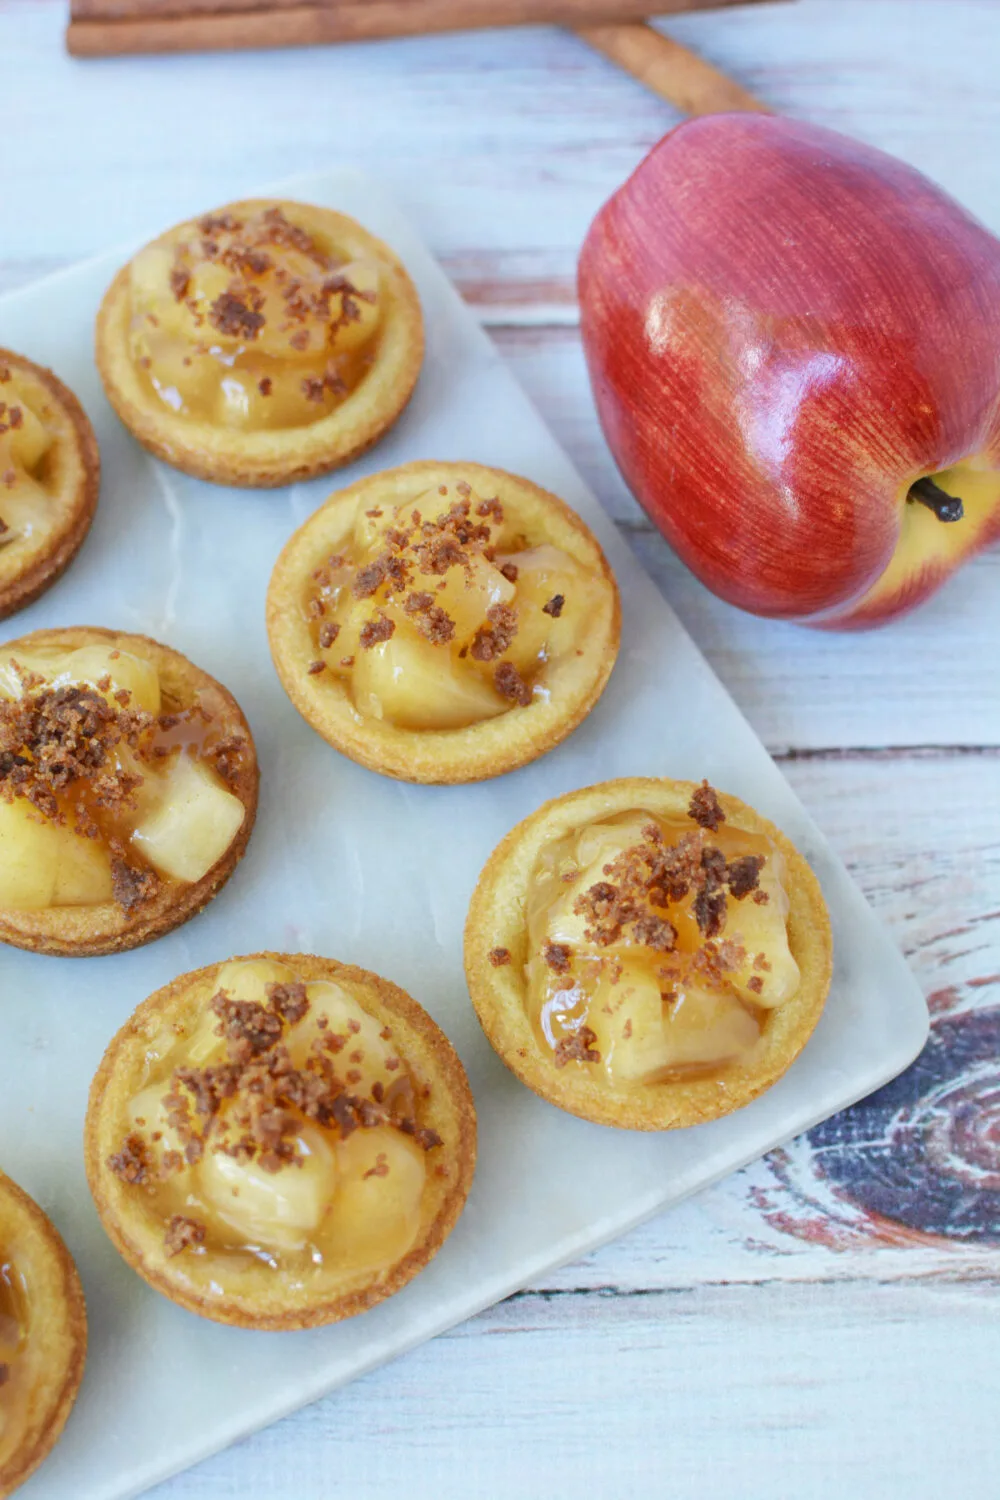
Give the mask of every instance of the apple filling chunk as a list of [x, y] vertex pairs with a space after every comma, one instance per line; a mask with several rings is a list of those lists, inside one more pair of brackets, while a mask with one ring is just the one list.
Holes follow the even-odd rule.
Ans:
[[202, 880], [231, 846], [247, 816], [243, 802], [228, 788], [216, 767], [213, 749], [222, 731], [200, 698], [191, 708], [165, 713], [159, 672], [151, 659], [101, 642], [69, 649], [45, 645], [16, 652], [0, 665], [0, 880], [0, 909], [27, 911], [118, 903], [128, 912], [157, 889], [161, 880], [189, 884]]
[[19, 383], [15, 372], [5, 368], [0, 371], [0, 393], [0, 550], [20, 540], [35, 538], [49, 530], [55, 518], [45, 482], [45, 462], [54, 438]]
[[212, 215], [181, 227], [137, 254], [129, 268], [131, 305], [130, 353], [139, 375], [166, 406], [182, 416], [248, 432], [297, 427], [316, 421], [335, 409], [363, 379], [376, 353], [383, 317], [383, 274], [375, 259], [340, 257], [275, 206], [239, 217], [232, 213]]
[[539, 1039], [550, 1050], [557, 1066], [596, 1067], [612, 1087], [656, 1083], [691, 1074], [709, 1073], [748, 1059], [761, 1039], [769, 1015], [798, 991], [800, 975], [788, 942], [785, 858], [769, 838], [727, 826], [714, 792], [705, 783], [693, 797], [688, 820], [664, 818], [639, 809], [591, 822], [544, 847], [534, 873], [528, 910], [527, 1006]]
[[497, 498], [483, 497], [464, 482], [433, 488], [398, 506], [361, 502], [342, 549], [313, 575], [303, 602], [316, 655], [308, 671], [343, 683], [360, 715], [410, 730], [456, 730], [476, 725], [547, 696], [554, 667], [577, 652], [597, 596], [595, 582], [575, 559], [549, 543], [532, 545]]
[[289, 966], [269, 959], [235, 960], [218, 968], [212, 993], [184, 1028], [164, 1028], [148, 1051], [148, 1077], [129, 1105], [131, 1133], [109, 1165], [127, 1183], [141, 1182], [163, 1224], [167, 1255], [193, 1252], [252, 1259], [273, 1266], [325, 1265], [346, 1273], [383, 1270], [406, 1254], [418, 1237], [427, 1178], [426, 1154], [442, 1144], [434, 1132], [419, 1124], [420, 1100], [427, 1095], [395, 1048], [391, 1029], [370, 1014], [347, 988], [331, 981], [303, 982]]

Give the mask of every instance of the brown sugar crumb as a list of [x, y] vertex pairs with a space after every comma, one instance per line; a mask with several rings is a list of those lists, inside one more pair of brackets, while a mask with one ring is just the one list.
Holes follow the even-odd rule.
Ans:
[[18, 406], [11, 406], [7, 413], [7, 420], [11, 429], [16, 430], [22, 427], [23, 423], [23, 414], [22, 409]]
[[759, 975], [753, 975], [747, 982], [747, 988], [756, 994], [760, 994], [763, 990], [763, 981]]
[[199, 1247], [204, 1243], [206, 1236], [205, 1226], [197, 1220], [177, 1214], [170, 1218], [164, 1238], [164, 1245], [168, 1256], [173, 1257], [190, 1248]]
[[455, 623], [440, 605], [432, 604], [429, 609], [419, 614], [415, 621], [417, 630], [432, 644], [446, 644], [454, 638], [456, 628]]
[[112, 890], [115, 901], [127, 915], [131, 915], [135, 910], [156, 893], [160, 882], [153, 871], [140, 869], [130, 865], [119, 855], [111, 859]]
[[715, 790], [704, 780], [692, 795], [688, 808], [688, 814], [699, 826], [714, 832], [725, 820], [725, 815]]
[[753, 893], [753, 900], [755, 903], [761, 905], [766, 904], [770, 901], [769, 893], [759, 889]]
[[380, 614], [375, 618], [366, 622], [361, 631], [359, 639], [362, 649], [368, 650], [390, 639], [395, 631], [395, 622], [387, 616]]
[[727, 867], [727, 882], [730, 893], [735, 900], [741, 900], [758, 888], [760, 874], [766, 859], [763, 855], [746, 855], [730, 862]]
[[512, 663], [502, 661], [497, 667], [494, 674], [494, 683], [498, 692], [505, 698], [522, 707], [530, 705], [532, 698], [532, 690]]
[[352, 655], [340, 659], [340, 665], [345, 668], [353, 667], [356, 658]]
[[543, 607], [543, 612], [554, 618], [559, 618], [563, 610], [565, 603], [565, 596], [561, 594], [555, 594]]
[[755, 955], [753, 966], [756, 970], [767, 972], [771, 971], [771, 964], [763, 952], [760, 952]]
[[[263, 301], [256, 289], [247, 288], [238, 293], [231, 288], [223, 293], [212, 303], [208, 313], [208, 321], [225, 336], [255, 340], [266, 321], [259, 308]], [[254, 301], [258, 302], [258, 308], [251, 305]]]
[[584, 1025], [576, 1032], [561, 1039], [554, 1048], [554, 1060], [557, 1067], [562, 1068], [572, 1061], [591, 1062], [600, 1062], [602, 1054], [593, 1047], [597, 1037], [595, 1031]]
[[377, 1177], [382, 1178], [388, 1175], [390, 1170], [387, 1158], [386, 1153], [381, 1152], [377, 1154], [375, 1164], [367, 1171], [363, 1175], [365, 1180], [372, 1177]]
[[487, 622], [477, 630], [470, 647], [470, 654], [474, 660], [487, 663], [497, 659], [510, 647], [517, 632], [517, 613], [509, 605], [497, 604], [489, 607], [487, 611]]
[[127, 1137], [120, 1151], [108, 1158], [107, 1166], [121, 1180], [131, 1186], [141, 1186], [149, 1180], [150, 1166], [145, 1143], [141, 1135], [133, 1133]]
[[170, 288], [175, 298], [179, 302], [183, 301], [187, 295], [190, 282], [190, 277], [188, 271], [182, 267], [176, 265], [170, 272], [169, 280]]
[[340, 624], [333, 622], [326, 622], [320, 627], [319, 636], [319, 644], [322, 649], [327, 649], [333, 645], [340, 633], [341, 628]]
[[564, 974], [570, 970], [572, 958], [571, 951], [568, 945], [548, 942], [542, 948], [542, 956], [548, 967], [558, 974]]
[[408, 594], [403, 602], [404, 611], [408, 614], [418, 614], [428, 611], [434, 604], [434, 596], [428, 591], [413, 591]]
[[501, 564], [499, 571], [511, 584], [516, 583], [519, 575], [519, 568], [512, 562], [508, 561]]
[[498, 947], [491, 950], [488, 955], [489, 961], [493, 967], [497, 968], [511, 964], [511, 955], [508, 949], [504, 947]]
[[321, 660], [312, 661], [307, 669], [308, 675], [318, 675], [326, 670], [326, 663]]
[[266, 398], [272, 394], [273, 384], [271, 377], [262, 377], [258, 383], [258, 389], [261, 396]]

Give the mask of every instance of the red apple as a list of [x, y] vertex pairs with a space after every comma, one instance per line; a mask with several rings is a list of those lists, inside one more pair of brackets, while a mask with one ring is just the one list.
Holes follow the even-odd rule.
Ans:
[[731, 114], [692, 119], [668, 134], [600, 211], [584, 243], [579, 270], [583, 341], [603, 431], [629, 486], [684, 561], [719, 596], [760, 615], [847, 628], [880, 624], [926, 599], [961, 562], [1000, 535], [1000, 241], [921, 174], [887, 155], [823, 128], [767, 115]]

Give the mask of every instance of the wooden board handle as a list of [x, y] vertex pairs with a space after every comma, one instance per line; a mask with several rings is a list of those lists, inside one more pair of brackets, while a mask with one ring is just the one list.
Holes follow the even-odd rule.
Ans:
[[689, 50], [646, 23], [585, 25], [574, 29], [580, 37], [686, 115], [698, 115], [730, 111], [770, 112], [767, 107], [737, 83]]

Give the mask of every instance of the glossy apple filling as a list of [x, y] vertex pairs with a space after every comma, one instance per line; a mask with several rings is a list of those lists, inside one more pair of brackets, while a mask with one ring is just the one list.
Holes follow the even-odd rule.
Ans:
[[463, 729], [547, 696], [549, 671], [556, 662], [579, 648], [590, 612], [599, 600], [599, 583], [569, 556], [551, 544], [536, 545], [496, 498], [480, 496], [462, 482], [433, 488], [397, 508], [360, 501], [353, 528], [336, 554], [310, 579], [303, 600], [316, 654], [308, 670], [346, 682], [357, 712], [401, 728], [419, 730]]
[[392, 1266], [413, 1247], [420, 1229], [428, 1153], [442, 1143], [419, 1122], [426, 1091], [396, 1049], [391, 1029], [369, 1015], [347, 990], [330, 981], [304, 983], [285, 965], [258, 960], [230, 962], [219, 971], [215, 995], [189, 1032], [168, 1026], [146, 1051], [147, 1075], [128, 1107], [133, 1130], [109, 1166], [143, 1195], [163, 1224], [167, 1256], [215, 1254], [239, 1262], [262, 1263], [293, 1279], [318, 1266], [345, 1272], [380, 1272]]
[[27, 1306], [24, 1282], [17, 1268], [4, 1254], [0, 1247], [0, 1464], [4, 1460], [5, 1439], [9, 1434], [21, 1407], [24, 1393], [18, 1377], [27, 1337]]
[[725, 827], [710, 830], [636, 809], [591, 823], [542, 848], [532, 879], [528, 907], [527, 1007], [539, 1042], [553, 1053], [557, 1065], [585, 1068], [613, 1085], [649, 1084], [712, 1071], [753, 1057], [772, 1010], [790, 1000], [799, 986], [799, 969], [788, 947], [784, 857], [768, 838]]
[[46, 486], [46, 461], [54, 437], [32, 406], [18, 382], [16, 371], [0, 365], [0, 554], [19, 541], [38, 539], [50, 530], [55, 520], [51, 496]]
[[130, 356], [142, 380], [167, 409], [180, 416], [248, 432], [306, 426], [333, 411], [360, 383], [377, 354], [383, 314], [382, 269], [374, 258], [348, 260], [273, 207], [239, 219], [231, 214], [211, 215], [173, 231], [140, 252], [130, 264]]
[[23, 910], [92, 906], [114, 901], [129, 913], [155, 894], [162, 882], [187, 884], [199, 881], [225, 853], [245, 819], [245, 807], [225, 782], [247, 743], [226, 733], [222, 705], [208, 691], [184, 711], [163, 713], [158, 672], [151, 660], [103, 644], [65, 651], [51, 647], [19, 652], [0, 663], [0, 909]]

